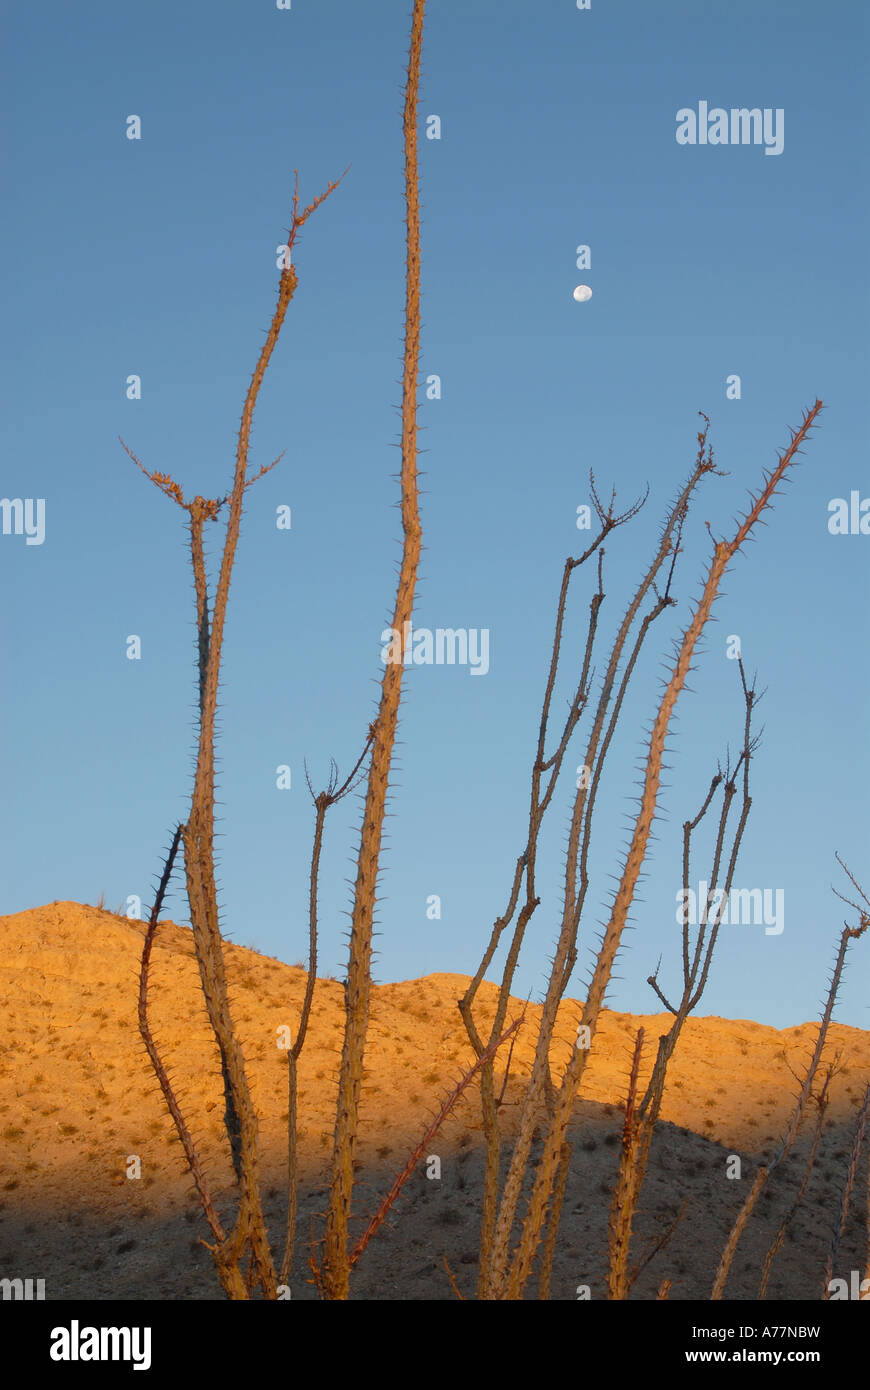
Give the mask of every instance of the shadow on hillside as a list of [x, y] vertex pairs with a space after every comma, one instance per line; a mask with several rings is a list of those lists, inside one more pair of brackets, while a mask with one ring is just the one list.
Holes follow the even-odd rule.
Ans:
[[[110, 1206], [83, 1192], [65, 1206], [39, 1198], [38, 1192], [7, 1194], [0, 1211], [0, 1278], [44, 1278], [47, 1299], [196, 1300], [222, 1298], [211, 1257], [198, 1238], [210, 1235], [184, 1176], [133, 1204], [123, 1188], [114, 1190]], [[436, 1166], [421, 1161], [389, 1217], [360, 1260], [351, 1286], [354, 1299], [396, 1301], [454, 1299], [448, 1266], [463, 1297], [474, 1299], [483, 1159], [477, 1136], [455, 1125], [453, 1143], [435, 1141], [431, 1151], [440, 1159], [440, 1177], [427, 1177]], [[743, 1154], [741, 1179], [726, 1177], [730, 1151], [690, 1131], [663, 1122], [657, 1133], [632, 1247], [632, 1265], [642, 1262], [685, 1209], [668, 1242], [639, 1273], [631, 1297], [652, 1300], [663, 1278], [671, 1279], [670, 1299], [707, 1299], [722, 1247], [758, 1162]], [[592, 1299], [604, 1299], [609, 1205], [620, 1149], [621, 1116], [616, 1108], [586, 1101], [577, 1106], [573, 1160], [553, 1270], [551, 1298], [576, 1300], [586, 1286]], [[819, 1299], [844, 1173], [848, 1133], [838, 1126], [826, 1134], [806, 1195], [774, 1266], [769, 1298]], [[755, 1300], [764, 1254], [801, 1181], [807, 1145], [803, 1140], [775, 1176], [739, 1246], [726, 1296]], [[308, 1181], [301, 1192], [297, 1259], [291, 1282], [293, 1299], [317, 1298], [308, 1263], [309, 1230], [321, 1231], [327, 1193], [325, 1182]], [[851, 1269], [863, 1269], [866, 1239], [866, 1170], [861, 1170], [835, 1273], [848, 1278]], [[361, 1230], [406, 1156], [398, 1151], [359, 1169], [356, 1209]], [[279, 1246], [285, 1217], [280, 1171], [268, 1174], [267, 1208], [275, 1249]], [[525, 1296], [537, 1297], [534, 1278]]]

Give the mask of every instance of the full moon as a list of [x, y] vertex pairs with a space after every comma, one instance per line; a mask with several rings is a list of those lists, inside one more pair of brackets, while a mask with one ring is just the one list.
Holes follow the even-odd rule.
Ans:
[[578, 285], [573, 292], [573, 298], [580, 303], [587, 302], [592, 296], [592, 292], [591, 288], [585, 285]]

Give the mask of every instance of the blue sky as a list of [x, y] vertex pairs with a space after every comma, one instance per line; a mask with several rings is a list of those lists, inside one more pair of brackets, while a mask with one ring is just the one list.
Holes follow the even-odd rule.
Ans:
[[[867, 536], [828, 533], [830, 499], [870, 496], [866, 394], [868, 359], [866, 19], [852, 0], [726, 5], [555, 0], [429, 0], [420, 115], [441, 117], [441, 140], [421, 140], [424, 324], [422, 374], [441, 377], [441, 400], [421, 398], [424, 552], [415, 625], [489, 630], [490, 671], [422, 665], [408, 674], [382, 879], [376, 978], [474, 971], [524, 843], [529, 781], [562, 563], [586, 544], [575, 511], [589, 500], [588, 469], [626, 505], [650, 483], [647, 507], [607, 545], [603, 636], [613, 631], [655, 544], [665, 510], [692, 467], [699, 410], [707, 412], [721, 477], [703, 482], [673, 589], [680, 605], [660, 620], [640, 664], [603, 793], [592, 848], [592, 882], [571, 994], [580, 997], [622, 852], [645, 739], [671, 642], [685, 624], [709, 550], [705, 519], [721, 534], [817, 395], [827, 407], [789, 486], [728, 578], [676, 725], [655, 841], [607, 1004], [622, 1011], [656, 1011], [646, 979], [662, 955], [662, 986], [677, 988], [681, 823], [698, 809], [719, 756], [740, 738], [742, 711], [736, 666], [724, 653], [732, 633], [765, 692], [750, 819], [735, 885], [784, 892], [784, 932], [743, 924], [724, 929], [701, 1012], [785, 1025], [816, 1016], [844, 916], [836, 849], [867, 886]], [[226, 933], [291, 962], [304, 956], [312, 814], [303, 765], [320, 790], [334, 756], [344, 773], [356, 760], [376, 703], [381, 633], [392, 607], [400, 527], [395, 509], [403, 274], [401, 107], [410, 7], [390, 1], [294, 0], [290, 11], [257, 2], [5, 5], [4, 178], [9, 192], [2, 271], [8, 353], [2, 495], [45, 500], [44, 543], [1, 535], [4, 770], [2, 910], [10, 913], [57, 899], [149, 902], [159, 857], [190, 793], [195, 689], [192, 598], [182, 514], [134, 469], [116, 437], [194, 496], [228, 490], [242, 400], [273, 308], [294, 167], [306, 202], [350, 164], [343, 185], [305, 227], [294, 259], [301, 281], [258, 406], [251, 465], [286, 458], [249, 493], [228, 620], [220, 738], [220, 873]], [[586, 723], [582, 723], [544, 833], [539, 872], [542, 901], [528, 934], [516, 990], [539, 997], [559, 918], [563, 850]], [[342, 974], [360, 801], [349, 799], [332, 813], [323, 864], [321, 970]], [[699, 104], [784, 111], [784, 147], [677, 145], [676, 113]], [[572, 593], [560, 709], [581, 651], [593, 575], [581, 570]], [[868, 1027], [867, 942], [855, 943], [838, 1019]], [[185, 920], [180, 877], [166, 912]], [[141, 117], [142, 140], [125, 138], [128, 115]], [[142, 400], [125, 398], [130, 374], [142, 377]], [[725, 399], [728, 375], [741, 376], [741, 399]], [[141, 660], [126, 659], [127, 635], [141, 637]], [[275, 527], [280, 505], [292, 507], [292, 529]], [[276, 788], [276, 768], [287, 764], [292, 789]], [[576, 269], [579, 244], [591, 247], [591, 267]], [[425, 915], [431, 894], [441, 897], [441, 920]], [[571, 297], [580, 281], [594, 290], [588, 304]]]

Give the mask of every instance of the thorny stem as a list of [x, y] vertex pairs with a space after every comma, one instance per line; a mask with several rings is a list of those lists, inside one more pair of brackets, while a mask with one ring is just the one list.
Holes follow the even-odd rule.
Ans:
[[[353, 1183], [353, 1166], [358, 1131], [363, 1063], [370, 1003], [372, 937], [383, 825], [402, 686], [403, 661], [389, 661], [385, 667], [370, 759], [351, 920], [344, 1037], [340, 1067], [333, 1151], [332, 1177], [321, 1279], [326, 1298], [339, 1301], [348, 1298], [350, 1267], [347, 1245]], [[417, 117], [425, 0], [414, 0], [403, 125], [405, 157], [406, 243], [405, 334], [402, 389], [401, 498], [403, 549], [392, 624], [393, 633], [404, 636], [412, 615], [421, 549], [417, 463], [417, 396], [421, 334], [420, 293], [421, 263]]]

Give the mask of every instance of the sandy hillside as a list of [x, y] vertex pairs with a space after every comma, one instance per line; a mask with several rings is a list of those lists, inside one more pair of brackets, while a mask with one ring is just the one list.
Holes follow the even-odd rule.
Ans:
[[[60, 902], [0, 919], [0, 1277], [45, 1277], [47, 1298], [213, 1298], [222, 1296], [210, 1258], [197, 1238], [207, 1232], [138, 1032], [135, 1006], [143, 925], [92, 907]], [[782, 1133], [817, 1026], [809, 1022], [781, 1031], [749, 1021], [704, 1017], [688, 1021], [672, 1068], [632, 1251], [639, 1259], [686, 1205], [672, 1240], [638, 1277], [633, 1297], [651, 1298], [665, 1275], [673, 1279], [671, 1298], [707, 1298], [724, 1239], [760, 1160]], [[467, 977], [442, 974], [374, 989], [356, 1209], [367, 1218], [426, 1124], [434, 1100], [443, 1096], [472, 1056], [456, 1006]], [[451, 1299], [445, 1256], [463, 1293], [473, 1297], [482, 1166], [479, 1103], [473, 1086], [431, 1147], [442, 1159], [441, 1181], [428, 1180], [422, 1164], [356, 1271], [352, 1296], [373, 1299]], [[637, 1026], [646, 1028], [645, 1077], [670, 1016], [606, 1013], [595, 1044], [575, 1117], [573, 1165], [553, 1275], [552, 1297], [574, 1299], [581, 1283], [603, 1298], [609, 1194], [616, 1168], [628, 1065]], [[152, 975], [152, 1024], [220, 1201], [230, 1175], [222, 1137], [222, 1096], [189, 931], [166, 921], [159, 928]], [[227, 946], [231, 998], [260, 1116], [267, 1207], [277, 1239], [284, 1216], [286, 1057], [275, 1043], [280, 1025], [296, 1030], [305, 972], [241, 947]], [[870, 1075], [870, 1032], [834, 1024], [827, 1053], [841, 1053], [816, 1168], [773, 1272], [770, 1297], [819, 1298], [858, 1105]], [[319, 1234], [343, 1016], [342, 984], [322, 979], [316, 989], [311, 1027], [300, 1065], [300, 1122], [304, 1173], [300, 1231]], [[763, 1255], [800, 1182], [808, 1141], [804, 1134], [778, 1173], [739, 1249], [727, 1296], [755, 1298]], [[866, 1259], [867, 1177], [863, 1160], [835, 1273], [863, 1267]], [[530, 1060], [537, 1012], [532, 1005], [512, 1055], [502, 1117], [509, 1129]], [[294, 1298], [314, 1298], [303, 1244], [291, 1280]], [[573, 1038], [580, 1005], [565, 1000], [558, 1034]], [[743, 1159], [743, 1180], [726, 1178], [726, 1159], [734, 1153]], [[142, 1177], [130, 1181], [124, 1166], [133, 1153], [141, 1158]], [[497, 992], [486, 984], [478, 1006], [485, 1020]]]

